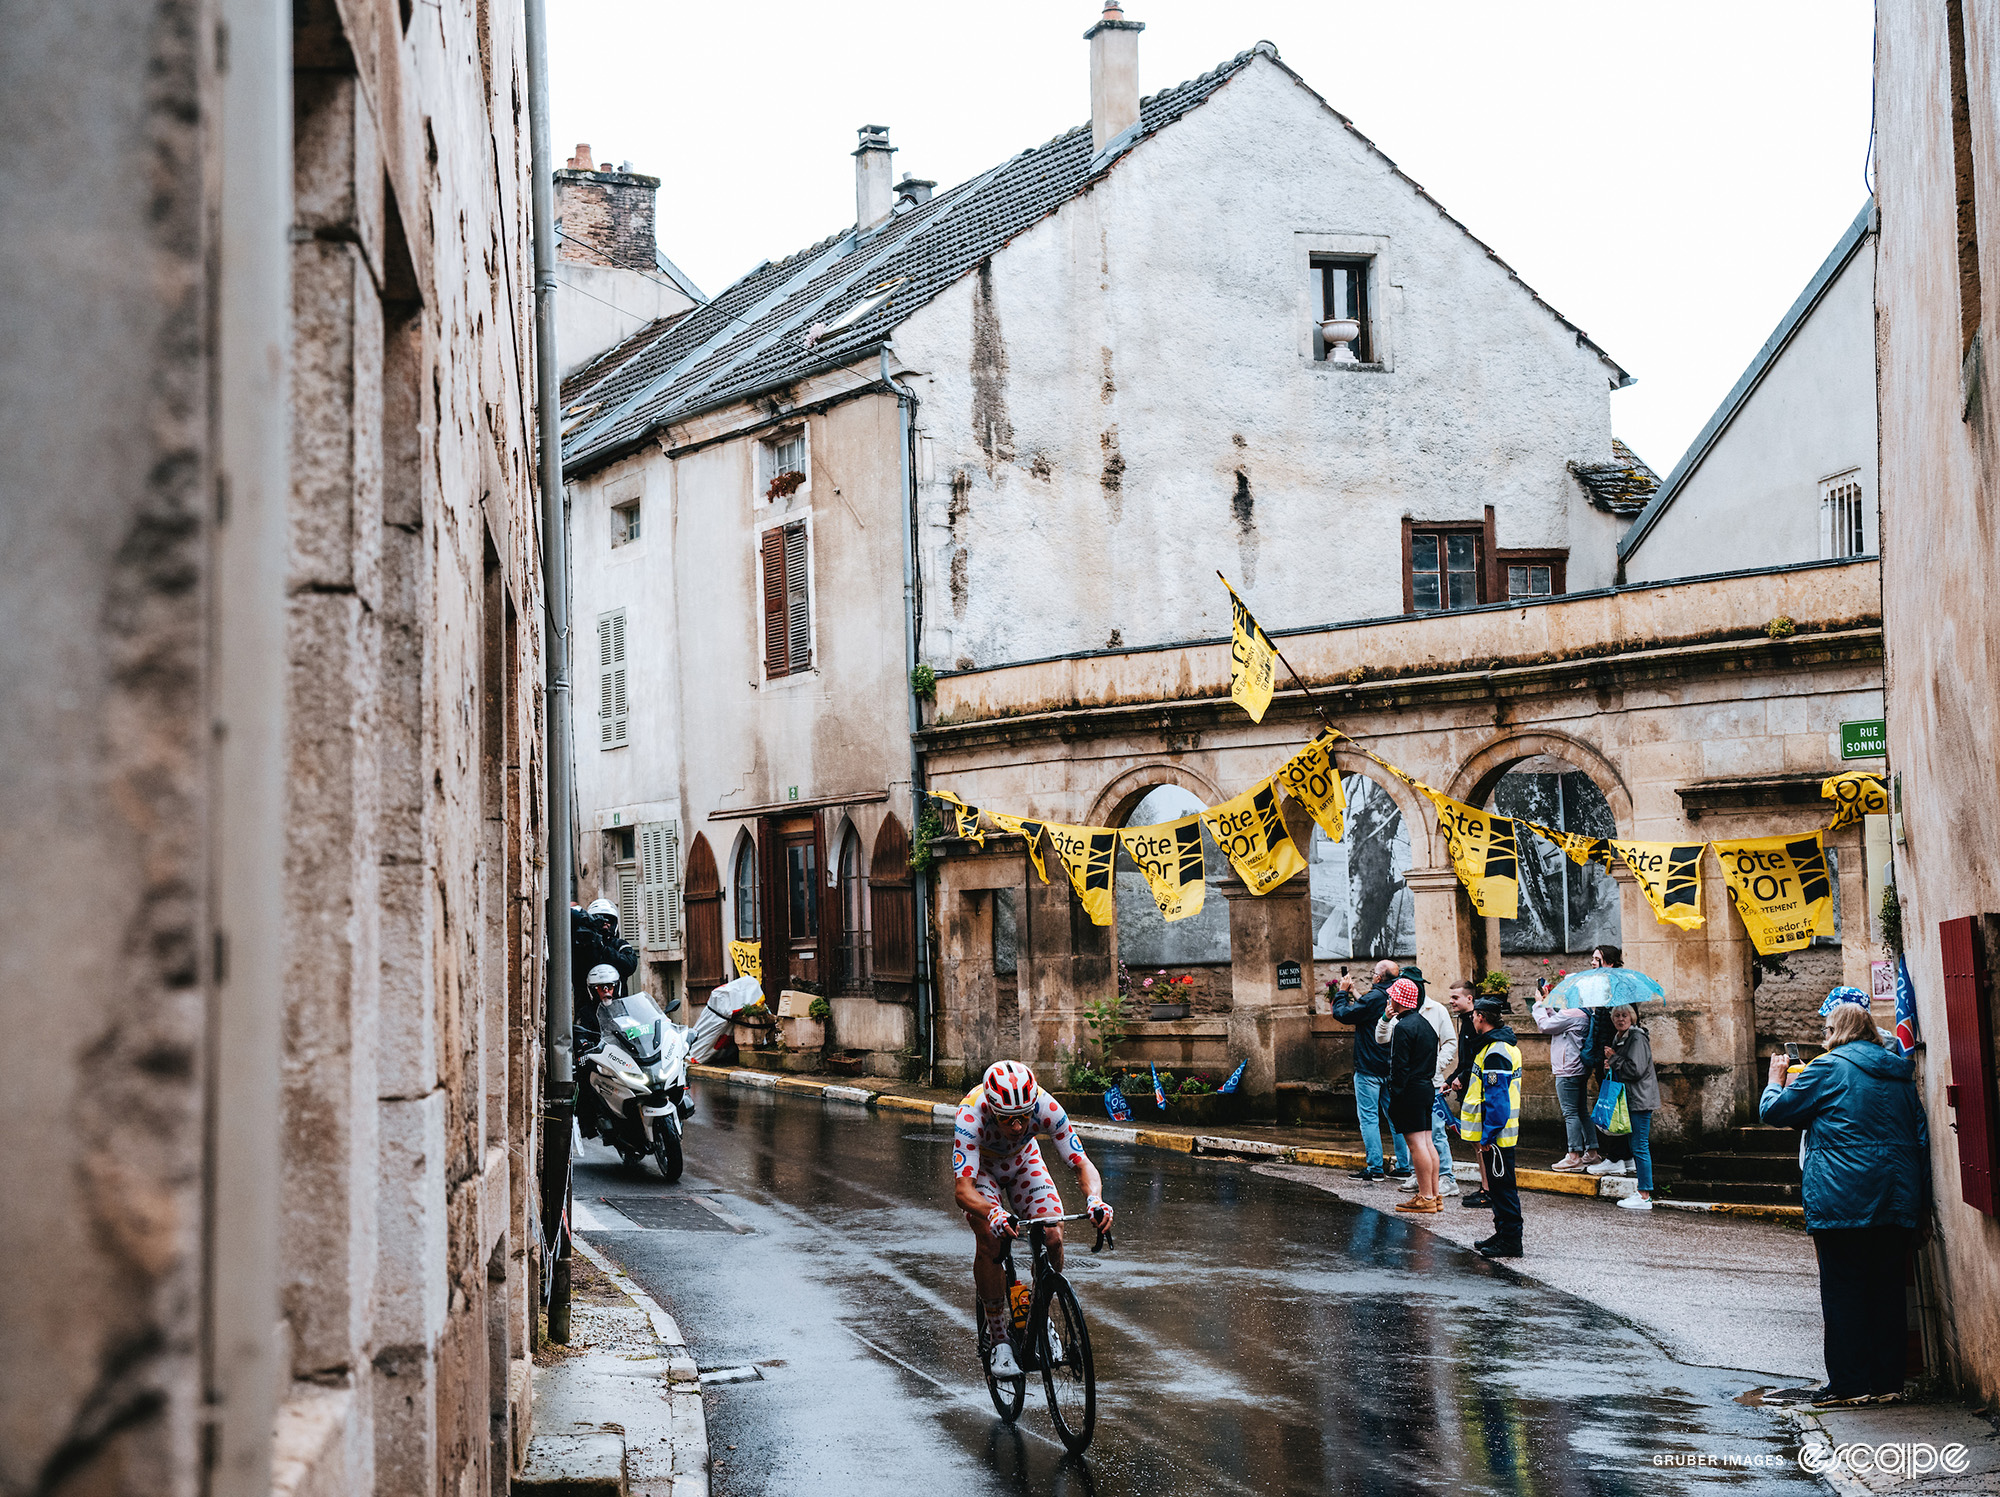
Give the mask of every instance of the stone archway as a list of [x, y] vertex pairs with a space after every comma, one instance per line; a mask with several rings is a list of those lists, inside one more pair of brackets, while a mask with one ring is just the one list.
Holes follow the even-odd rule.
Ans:
[[1588, 776], [1603, 795], [1618, 825], [1629, 832], [1633, 813], [1631, 796], [1618, 769], [1598, 750], [1582, 740], [1552, 729], [1531, 729], [1503, 735], [1476, 751], [1456, 770], [1446, 794], [1469, 805], [1482, 806], [1501, 777], [1522, 761], [1542, 756], [1562, 760]]
[[1137, 765], [1118, 774], [1096, 795], [1083, 825], [1119, 827], [1147, 792], [1164, 785], [1175, 785], [1187, 790], [1208, 806], [1218, 805], [1230, 797], [1207, 778], [1182, 766], [1164, 763]]

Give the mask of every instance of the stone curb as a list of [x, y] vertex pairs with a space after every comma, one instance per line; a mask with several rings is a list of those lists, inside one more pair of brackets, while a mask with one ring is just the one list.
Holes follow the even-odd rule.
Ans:
[[635, 1497], [642, 1491], [656, 1497], [708, 1497], [711, 1454], [700, 1377], [696, 1362], [675, 1319], [641, 1287], [582, 1237], [572, 1234], [572, 1246], [610, 1280], [646, 1317], [667, 1361], [665, 1397], [674, 1404], [676, 1424], [684, 1417], [690, 1433], [684, 1441], [676, 1431], [670, 1456], [671, 1474], [665, 1481], [640, 1481], [630, 1488]]
[[[1185, 1153], [1234, 1156], [1338, 1169], [1360, 1169], [1368, 1163], [1362, 1151], [1284, 1145], [1273, 1141], [1186, 1134], [1073, 1119], [1074, 1129], [1082, 1135]], [[733, 1068], [698, 1065], [689, 1068], [692, 1075], [733, 1085], [803, 1094], [820, 1094], [823, 1098], [889, 1110], [942, 1117], [955, 1116], [955, 1106], [858, 1087]], [[1615, 1200], [1635, 1193], [1637, 1183], [1629, 1176], [1595, 1177], [1580, 1173], [1519, 1169], [1518, 1178], [1523, 1189]], [[1796, 1225], [1803, 1221], [1803, 1207], [1666, 1200], [1655, 1197], [1656, 1207], [1743, 1216]]]

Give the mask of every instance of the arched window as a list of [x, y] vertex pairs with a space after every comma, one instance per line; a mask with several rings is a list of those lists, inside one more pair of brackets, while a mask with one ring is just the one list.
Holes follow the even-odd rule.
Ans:
[[[1552, 844], [1524, 831], [1518, 834], [1520, 891], [1518, 919], [1500, 921], [1502, 953], [1510, 955], [1582, 955], [1598, 944], [1619, 944], [1621, 931], [1620, 890], [1610, 874], [1598, 865], [1580, 866]], [[1618, 835], [1608, 802], [1591, 777], [1563, 759], [1543, 754], [1514, 765], [1496, 782], [1487, 807], [1505, 815], [1596, 838]]]
[[[1139, 871], [1121, 845], [1117, 852], [1114, 884], [1119, 956], [1131, 969], [1230, 962], [1228, 902], [1215, 891], [1214, 884], [1230, 872], [1227, 861], [1210, 839], [1204, 839], [1204, 877], [1210, 882], [1198, 915], [1170, 924], [1165, 921], [1143, 873]], [[1175, 821], [1204, 808], [1200, 798], [1181, 786], [1166, 783], [1149, 789], [1124, 820], [1125, 827], [1144, 827]]]
[[842, 836], [838, 856], [838, 893], [841, 918], [840, 982], [843, 989], [853, 991], [864, 990], [870, 976], [869, 925], [869, 903], [863, 871], [861, 842], [851, 824]]
[[762, 936], [760, 885], [757, 852], [754, 840], [746, 836], [741, 841], [735, 862], [734, 877], [734, 927], [736, 940], [758, 940]]
[[722, 894], [715, 859], [704, 834], [698, 832], [689, 850], [684, 891], [684, 906], [686, 913], [686, 983], [691, 1003], [724, 982], [722, 906]]

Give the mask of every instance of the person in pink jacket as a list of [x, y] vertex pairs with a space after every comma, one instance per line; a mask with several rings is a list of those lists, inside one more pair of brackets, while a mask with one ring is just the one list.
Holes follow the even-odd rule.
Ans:
[[1531, 1012], [1538, 1029], [1550, 1037], [1550, 1064], [1565, 1125], [1567, 1154], [1549, 1168], [1564, 1172], [1580, 1171], [1602, 1161], [1584, 1087], [1589, 1067], [1585, 1050], [1591, 1031], [1593, 1016], [1589, 1009], [1557, 1007], [1546, 1002], [1547, 980], [1536, 985], [1545, 1000], [1534, 1005]]

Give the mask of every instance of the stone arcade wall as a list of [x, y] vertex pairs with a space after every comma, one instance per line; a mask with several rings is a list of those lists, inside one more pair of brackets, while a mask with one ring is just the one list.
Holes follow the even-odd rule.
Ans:
[[[1817, 780], [1840, 769], [1838, 723], [1880, 710], [1880, 644], [1873, 561], [1620, 590], [1289, 636], [1281, 644], [1338, 725], [1397, 765], [1459, 799], [1484, 805], [1510, 767], [1561, 765], [1590, 777], [1621, 836], [1686, 841], [1813, 830], [1829, 818]], [[1280, 693], [1260, 726], [1227, 701], [1228, 647], [1201, 645], [1107, 653], [944, 676], [925, 742], [929, 782], [983, 806], [1081, 824], [1116, 826], [1153, 785], [1177, 784], [1212, 805], [1270, 773], [1319, 726], [1298, 692]], [[1033, 878], [1019, 840], [989, 836], [984, 853], [948, 838], [939, 876], [941, 1052], [974, 1069], [1011, 1049], [1040, 1060], [1085, 1038], [1080, 1009], [1115, 982], [1117, 932], [1085, 920], [1057, 868], [1047, 888]], [[1659, 924], [1622, 868], [1617, 883], [1626, 961], [1662, 980], [1669, 999], [1648, 1017], [1663, 1075], [1662, 1134], [1673, 1138], [1728, 1127], [1744, 1117], [1761, 1085], [1749, 946], [1711, 857], [1705, 868], [1703, 928], [1688, 933]], [[1191, 1064], [1251, 1059], [1253, 1090], [1268, 1106], [1275, 1081], [1310, 1075], [1317, 1051], [1303, 991], [1276, 989], [1272, 970], [1283, 959], [1311, 965], [1311, 922], [1302, 878], [1259, 901], [1225, 880], [1207, 894], [1230, 901], [1230, 1006], [1221, 1032], [1188, 1036]], [[1476, 920], [1451, 871], [1428, 804], [1356, 753], [1342, 751], [1341, 770], [1367, 776], [1395, 799], [1409, 829], [1417, 959], [1440, 986], [1456, 975], [1506, 968], [1501, 922]], [[1002, 1037], [990, 998], [990, 891], [1006, 888], [1021, 912], [1017, 1032]], [[1859, 827], [1837, 834], [1844, 907], [1864, 907]], [[1860, 920], [1839, 953], [1840, 978], [1865, 986], [1873, 950]], [[1764, 626], [1780, 614], [1796, 621], [1797, 635], [1773, 640]], [[1309, 825], [1292, 805], [1294, 839], [1304, 846]]]

